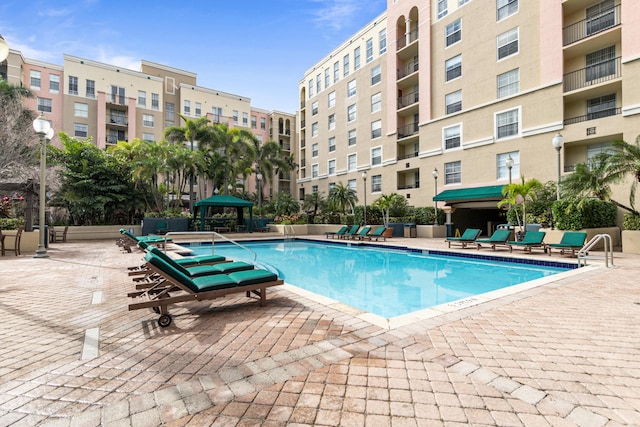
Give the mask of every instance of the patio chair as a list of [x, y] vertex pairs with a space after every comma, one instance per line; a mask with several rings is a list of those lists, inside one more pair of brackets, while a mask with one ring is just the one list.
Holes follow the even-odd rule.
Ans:
[[508, 247], [507, 242], [509, 239], [511, 234], [511, 230], [505, 229], [498, 229], [487, 239], [476, 239], [473, 243], [479, 251], [483, 244], [491, 247], [495, 251], [496, 246], [503, 246]]
[[452, 243], [457, 244], [461, 244], [462, 248], [466, 248], [468, 244], [474, 242], [478, 238], [481, 233], [481, 229], [477, 229], [468, 228], [464, 232], [460, 237], [449, 237], [445, 240], [448, 244], [449, 249]]
[[337, 235], [338, 237], [344, 234], [349, 228], [349, 226], [345, 225], [344, 225], [337, 231], [328, 231], [324, 233], [327, 239], [328, 238], [335, 238]]
[[509, 247], [510, 252], [512, 252], [513, 248], [518, 248], [522, 249], [531, 253], [533, 248], [541, 248], [544, 250], [545, 248], [543, 240], [546, 234], [545, 232], [537, 231], [529, 231], [526, 232], [522, 241], [508, 241], [507, 243]]
[[361, 227], [358, 225], [352, 225], [345, 233], [339, 236], [339, 238], [344, 239], [349, 239], [356, 234], [357, 234], [358, 230]]
[[358, 231], [358, 233], [357, 233], [352, 236], [351, 235], [351, 239], [356, 239], [360, 240], [364, 239], [371, 230], [371, 227], [369, 226], [364, 226], [363, 228]]
[[576, 251], [579, 251], [584, 245], [587, 236], [587, 232], [571, 231], [564, 232], [560, 242], [558, 243], [545, 244], [545, 251], [551, 256], [552, 249], [559, 249], [561, 254], [564, 255], [565, 251], [571, 251], [571, 255], [574, 256]]
[[229, 274], [220, 274], [191, 278], [174, 267], [152, 252], [146, 252], [145, 259], [150, 270], [159, 275], [166, 282], [142, 291], [131, 292], [127, 295], [135, 301], [128, 305], [129, 310], [151, 308], [159, 314], [158, 325], [163, 328], [169, 326], [172, 322], [172, 318], [168, 311], [168, 306], [181, 302], [210, 300], [239, 292], [246, 292], [248, 298], [252, 293], [259, 296], [261, 307], [266, 303], [266, 288], [285, 283], [273, 273], [266, 270], [257, 269], [234, 272]]
[[376, 228], [373, 232], [371, 232], [365, 236], [361, 237], [363, 241], [365, 238], [369, 240], [373, 240], [374, 237], [377, 242], [381, 237], [385, 242], [387, 238], [383, 235], [384, 233], [387, 229], [385, 226], [381, 226]]
[[[176, 258], [172, 258], [165, 254], [162, 254], [170, 258], [177, 264], [185, 268], [207, 265], [213, 265], [231, 262], [227, 258], [221, 255], [208, 255], [188, 256]], [[128, 267], [129, 272], [129, 276], [148, 276], [149, 270], [146, 264], [138, 266]], [[152, 245], [141, 240], [137, 245], [143, 252], [147, 252]], [[144, 278], [135, 279], [133, 280], [140, 281], [146, 280]]]
[[[20, 247], [21, 243], [21, 238], [24, 227], [20, 226], [16, 232], [15, 236], [7, 235], [4, 240], [4, 249], [2, 252], [3, 256], [7, 252], [13, 252], [17, 256], [21, 255]], [[13, 241], [10, 240], [11, 237], [14, 237]], [[11, 243], [11, 247], [10, 245], [9, 241]]]
[[262, 232], [269, 232], [270, 230], [265, 221], [266, 220], [260, 219], [258, 219], [254, 221], [253, 231]]
[[132, 233], [125, 229], [120, 229], [119, 231], [124, 237], [115, 242], [120, 246], [127, 252], [131, 252], [131, 247], [137, 247], [138, 243], [142, 242], [164, 246], [165, 242], [170, 242], [173, 240], [171, 238], [167, 238], [155, 235], [143, 236], [136, 236], [132, 234]]
[[6, 235], [3, 234], [1, 230], [0, 231], [0, 255], [4, 256], [5, 254], [5, 249], [4, 242]]
[[70, 226], [66, 225], [63, 230], [59, 230], [53, 229], [53, 225], [52, 228], [52, 238], [51, 242], [59, 242], [66, 243], [68, 229], [69, 227]]

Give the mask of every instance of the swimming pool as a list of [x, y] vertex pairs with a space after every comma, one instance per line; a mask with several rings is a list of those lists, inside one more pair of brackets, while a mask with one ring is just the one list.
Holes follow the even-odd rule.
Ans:
[[[396, 249], [386, 249], [365, 245], [350, 245], [297, 240], [287, 242], [281, 241], [241, 242], [257, 254], [257, 262], [277, 270], [279, 276], [289, 284], [338, 301], [363, 311], [387, 318], [398, 316], [559, 273], [572, 268], [569, 264], [560, 266], [524, 264], [513, 262], [501, 262], [473, 257], [463, 257]], [[215, 243], [215, 253], [229, 258], [253, 261], [249, 252], [234, 245], [222, 243]], [[211, 245], [204, 244], [188, 246], [196, 254], [211, 254]]]

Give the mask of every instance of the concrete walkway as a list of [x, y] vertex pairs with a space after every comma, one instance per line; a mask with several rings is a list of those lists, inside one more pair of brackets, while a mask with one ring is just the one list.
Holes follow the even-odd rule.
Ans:
[[[125, 267], [141, 263], [141, 253], [122, 253], [112, 241], [53, 244], [47, 259], [35, 259], [30, 255], [0, 257], [0, 426], [210, 426], [271, 426], [294, 425], [369, 426], [575, 426], [640, 425], [640, 257], [616, 254], [615, 269], [596, 268], [527, 290], [439, 316], [389, 329], [371, 324], [348, 310], [340, 310], [279, 287], [270, 292], [266, 307], [240, 294], [211, 302], [183, 304], [172, 309], [174, 323], [167, 329], [157, 327], [157, 316], [148, 310], [127, 311], [127, 293], [134, 288]], [[389, 244], [428, 248], [445, 248], [441, 240], [392, 238]], [[546, 260], [550, 257], [539, 252], [528, 256]]]

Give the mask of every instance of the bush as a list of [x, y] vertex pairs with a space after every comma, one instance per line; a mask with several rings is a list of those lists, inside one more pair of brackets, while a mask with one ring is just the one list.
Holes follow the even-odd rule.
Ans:
[[623, 228], [626, 230], [640, 230], [640, 214], [636, 213], [627, 213], [624, 215], [623, 224]]
[[24, 225], [24, 219], [14, 218], [0, 218], [0, 230], [15, 230], [19, 228], [20, 226]]
[[553, 203], [552, 209], [555, 227], [561, 230], [578, 230], [588, 228], [593, 228], [614, 227], [616, 224], [617, 208], [614, 204], [593, 198], [586, 199], [561, 200]]

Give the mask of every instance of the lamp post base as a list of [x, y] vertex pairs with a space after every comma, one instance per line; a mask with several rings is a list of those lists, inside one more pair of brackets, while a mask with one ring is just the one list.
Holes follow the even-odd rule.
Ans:
[[39, 246], [34, 257], [35, 258], [46, 258], [50, 256], [47, 253], [46, 248]]

